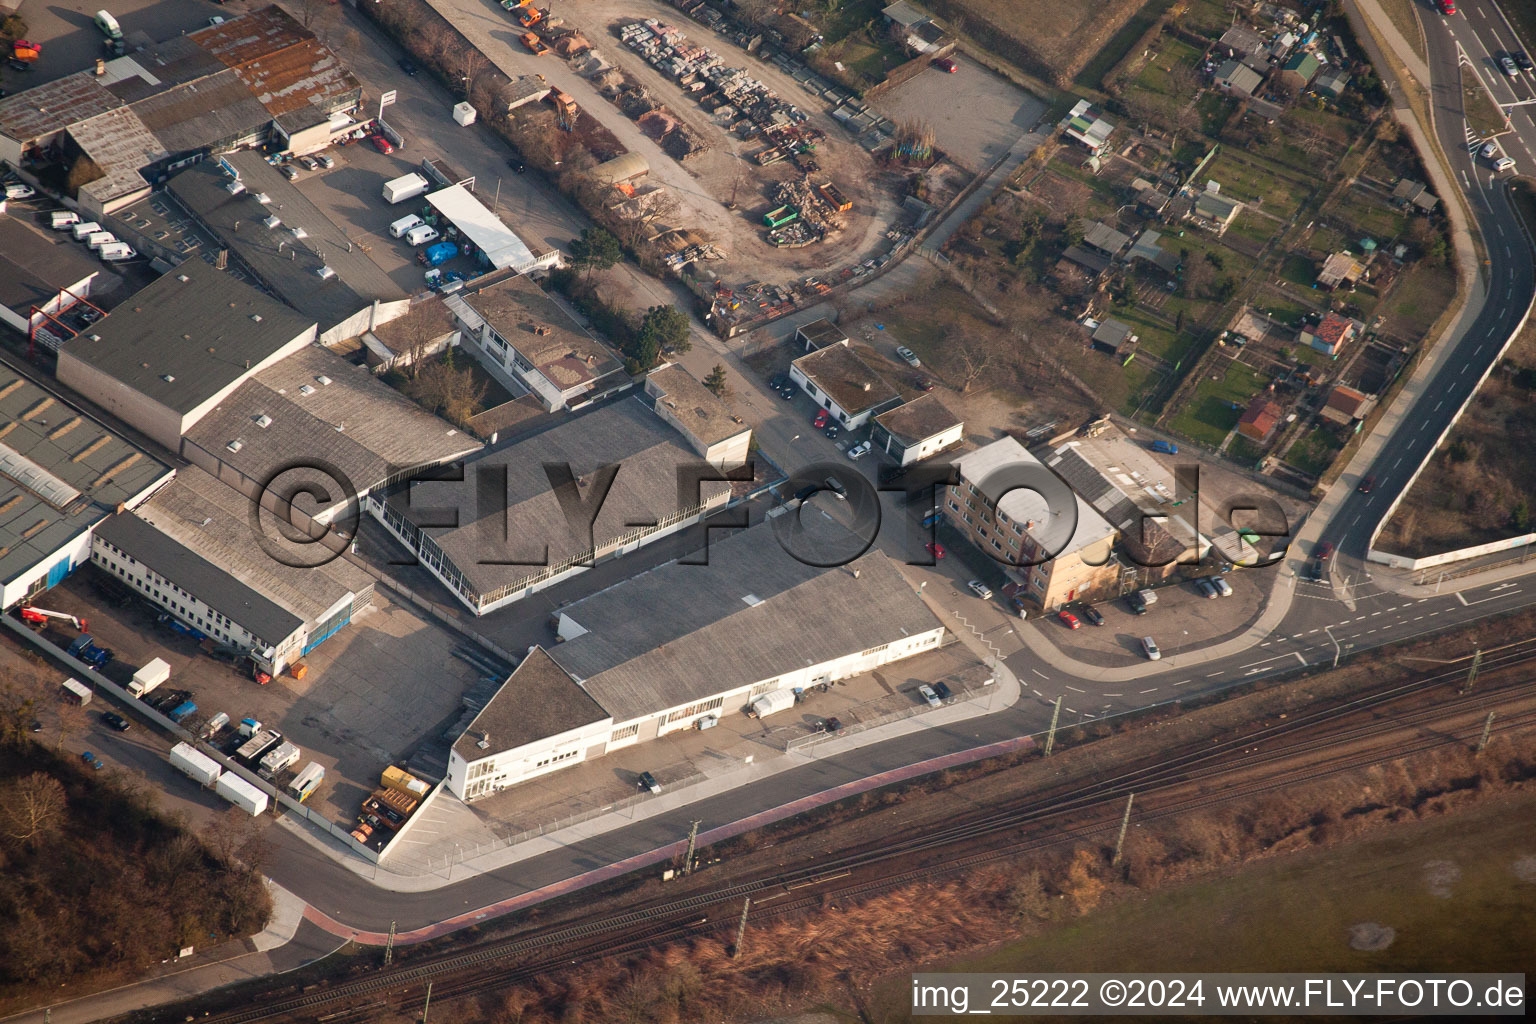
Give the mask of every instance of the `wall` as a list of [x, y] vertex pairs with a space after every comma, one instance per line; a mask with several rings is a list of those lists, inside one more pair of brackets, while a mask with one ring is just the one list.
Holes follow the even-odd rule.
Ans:
[[58, 380], [92, 401], [113, 415], [136, 428], [171, 451], [179, 449], [181, 435], [187, 424], [183, 417], [72, 355], [70, 349], [72, 345], [91, 344], [86, 339], [78, 338], [60, 348], [56, 371]]
[[[605, 751], [605, 742], [613, 727], [612, 718], [604, 718], [587, 725], [469, 761], [456, 750], [451, 750], [445, 786], [467, 803], [496, 793], [509, 786], [578, 764]], [[499, 693], [497, 697], [508, 700], [518, 699], [515, 694]], [[490, 739], [494, 746], [495, 738], [493, 734]]]
[[1394, 569], [1414, 570], [1437, 567], [1489, 554], [1515, 549], [1536, 543], [1536, 532], [1421, 558], [1412, 558], [1372, 549], [1368, 554], [1368, 561], [1385, 564]]

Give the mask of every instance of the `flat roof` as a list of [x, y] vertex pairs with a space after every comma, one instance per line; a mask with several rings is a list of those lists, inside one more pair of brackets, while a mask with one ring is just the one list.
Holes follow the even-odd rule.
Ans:
[[848, 336], [836, 325], [826, 318], [821, 318], [796, 328], [798, 332], [813, 346], [818, 349], [835, 344], [841, 344], [849, 341]]
[[[669, 562], [559, 610], [587, 632], [555, 646], [549, 656], [579, 681], [619, 723], [935, 629], [942, 625], [892, 562], [875, 548], [844, 564], [829, 568], [810, 565], [785, 549], [771, 521], [746, 530], [712, 537], [706, 565]], [[812, 504], [799, 519], [804, 529], [791, 545], [797, 551], [858, 551], [854, 537]], [[817, 556], [813, 561], [841, 561]]]
[[977, 484], [981, 493], [1012, 521], [1022, 525], [1034, 522], [1034, 528], [1026, 527], [1028, 534], [1045, 550], [1065, 555], [1114, 536], [1115, 528], [1075, 491], [1076, 518], [1075, 523], [1051, 507], [1046, 496], [1017, 486], [1003, 494], [991, 493], [988, 487], [979, 486], [997, 471], [1011, 465], [1024, 464], [1044, 467], [1043, 463], [1014, 438], [1004, 437], [960, 457], [956, 462], [963, 480]]
[[927, 393], [894, 409], [877, 415], [874, 420], [893, 435], [909, 444], [917, 443], [961, 425], [962, 421], [956, 417], [935, 393]]
[[201, 148], [222, 140], [235, 138], [262, 130], [272, 118], [236, 73], [215, 63], [216, 71], [192, 85], [157, 91], [133, 102], [131, 109], [157, 136], [166, 150], [172, 153]]
[[[542, 647], [535, 646], [453, 744], [453, 751], [470, 762], [608, 719], [608, 713], [549, 656]], [[485, 748], [478, 746], [482, 737], [488, 742]]]
[[750, 429], [747, 425], [735, 418], [726, 404], [679, 364], [666, 364], [647, 375], [648, 390], [654, 390], [658, 405], [665, 406], [671, 416], [678, 420], [690, 434], [705, 445], [712, 445], [736, 436]]
[[96, 536], [124, 551], [156, 573], [179, 586], [247, 630], [269, 646], [275, 645], [303, 626], [303, 620], [132, 512], [125, 512], [108, 517], [97, 527]]
[[[1046, 463], [1119, 530], [1123, 541], [1148, 565], [1170, 562], [1196, 546], [1197, 538], [1194, 529], [1180, 517], [1181, 506], [1175, 507], [1171, 475], [1155, 460], [1141, 453], [1130, 439], [1118, 433], [1090, 441], [1074, 439], [1056, 448]], [[1167, 518], [1148, 519], [1148, 515]]]
[[275, 117], [313, 104], [328, 110], [360, 101], [361, 84], [331, 51], [280, 7], [272, 4], [190, 34], [190, 38], [215, 58], [236, 71], [258, 100]]
[[[230, 393], [185, 434], [187, 439], [254, 480], [264, 481], [281, 466], [300, 458], [322, 459], [345, 473], [354, 487], [363, 491], [406, 469], [443, 463], [477, 451], [482, 446], [475, 438], [425, 410], [376, 378], [365, 368], [350, 363], [319, 345], [308, 345], [260, 372]], [[257, 421], [265, 416], [265, 428]]]
[[848, 345], [833, 345], [794, 359], [793, 364], [845, 411], [851, 416], [893, 400], [899, 400], [900, 395], [888, 382], [864, 362]]
[[[311, 569], [317, 551], [286, 543], [277, 528], [266, 530], [262, 542], [253, 537], [250, 521], [252, 503], [245, 495], [193, 465], [179, 469], [174, 480], [135, 510], [136, 516], [202, 559], [232, 575], [305, 622], [312, 624], [349, 594], [356, 594], [372, 586], [374, 577], [342, 556]], [[272, 558], [262, 544], [275, 544], [288, 554], [288, 564]]]
[[565, 391], [623, 371], [623, 363], [606, 344], [582, 330], [567, 311], [530, 279], [515, 276], [474, 291], [466, 291], [446, 297], [446, 305], [452, 310], [461, 302], [467, 305], [559, 389]]
[[313, 321], [200, 260], [189, 260], [144, 288], [84, 332], [65, 343], [62, 351], [156, 402], [186, 415], [313, 327]]
[[[232, 196], [225, 187], [231, 179], [214, 163], [205, 162], [181, 172], [168, 182], [168, 189], [270, 289], [291, 306], [320, 324], [322, 333], [377, 300], [392, 301], [406, 298], [406, 294], [358, 246], [348, 253], [348, 234], [311, 203], [298, 188], [254, 151], [240, 151], [224, 157], [239, 172], [245, 191]], [[317, 273], [322, 266], [329, 266], [336, 275], [324, 280]], [[268, 229], [263, 222], [272, 215], [282, 222], [274, 229]], [[271, 201], [263, 206], [255, 195], [264, 193]], [[303, 228], [306, 237], [298, 239], [292, 229]]]
[[[546, 559], [550, 565], [582, 554], [631, 530], [679, 511], [678, 469], [700, 464], [700, 457], [636, 396], [600, 405], [531, 436], [486, 452], [464, 463], [463, 481], [421, 480], [411, 482], [409, 494], [396, 490], [388, 499], [397, 511], [428, 533], [477, 592], [485, 594], [540, 571]], [[583, 522], [566, 517], [544, 466], [568, 465], [582, 488], [590, 488], [599, 467], [619, 466], [589, 534]], [[480, 498], [478, 488], [505, 472], [507, 501], [503, 509]], [[443, 520], [442, 509], [457, 509], [458, 527], [430, 528]], [[729, 487], [723, 483], [704, 483], [699, 490], [706, 496]], [[593, 500], [585, 489], [582, 500]]]
[[462, 185], [454, 185], [428, 194], [426, 200], [482, 251], [495, 269], [513, 268], [522, 274], [533, 268], [537, 259], [531, 248], [518, 235]]
[[0, 581], [11, 582], [29, 571], [124, 504], [132, 502], [171, 475], [171, 469], [30, 380], [0, 364]]
[[61, 289], [74, 287], [100, 272], [102, 264], [84, 254], [86, 250], [66, 232], [42, 231], [31, 223], [8, 215], [0, 215], [0, 303], [24, 318], [29, 317], [32, 306], [45, 304], [57, 298]]
[[0, 133], [23, 143], [30, 143], [54, 134], [78, 122], [124, 105], [124, 101], [103, 86], [92, 73], [81, 71], [0, 99]]

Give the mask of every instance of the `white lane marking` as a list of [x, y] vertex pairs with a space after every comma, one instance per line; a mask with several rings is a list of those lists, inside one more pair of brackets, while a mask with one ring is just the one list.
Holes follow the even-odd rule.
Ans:
[[1065, 688], [1074, 692], [1081, 693], [1085, 693], [1086, 691], [1066, 684]]
[[1192, 682], [1192, 680], [1185, 679], [1171, 684], [1176, 687]]
[[1037, 669], [1031, 667], [1031, 671], [1042, 679], [1048, 679], [1048, 677]]
[[1101, 695], [1107, 697], [1121, 697], [1125, 694], [1121, 693], [1109, 693], [1107, 692]]
[[1139, 691], [1139, 695], [1144, 695], [1150, 693], [1157, 692], [1158, 688], [1154, 687], [1146, 690]]
[[1297, 658], [1300, 663], [1305, 667], [1308, 663], [1305, 659], [1300, 652], [1293, 652]]

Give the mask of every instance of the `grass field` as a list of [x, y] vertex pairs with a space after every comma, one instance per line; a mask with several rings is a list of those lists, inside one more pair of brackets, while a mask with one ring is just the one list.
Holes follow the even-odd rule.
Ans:
[[[1536, 835], [1529, 825], [1536, 813], [1536, 795], [1522, 794], [1444, 818], [1393, 826], [1352, 844], [1265, 860], [1228, 874], [1123, 901], [974, 958], [924, 966], [923, 970], [964, 972], [1219, 971], [1413, 972], [1418, 971], [1529, 971], [1531, 950], [1536, 948]], [[865, 1019], [883, 1022], [936, 1021], [947, 1018], [909, 1016], [910, 980], [903, 974], [877, 989]], [[1393, 929], [1395, 941], [1380, 951], [1357, 951], [1348, 944], [1352, 927], [1371, 922]]]
[[1265, 212], [1284, 219], [1292, 216], [1316, 184], [1290, 175], [1238, 155], [1225, 147], [1203, 173], [1199, 186], [1204, 187], [1204, 180], [1214, 180], [1220, 183], [1223, 194], [1251, 204], [1261, 201]]
[[1336, 443], [1331, 432], [1318, 426], [1310, 431], [1293, 445], [1286, 454], [1285, 460], [1305, 472], [1320, 476], [1330, 465], [1342, 447]]
[[1385, 325], [1387, 329], [1403, 337], [1421, 337], [1454, 299], [1456, 286], [1454, 269], [1446, 265], [1419, 260], [1408, 272], [1404, 279], [1397, 282], [1387, 300], [1376, 312], [1386, 318]]
[[[1035, 63], [1053, 72], [1063, 83], [1076, 77], [1112, 41], [1119, 42], [1119, 34], [1137, 13], [1148, 6], [1157, 11], [1148, 21], [1156, 18], [1171, 0], [1104, 0], [934, 0], [928, 7], [941, 17], [957, 13], [986, 21], [1006, 37], [991, 41], [993, 51], [1005, 59], [1012, 59], [1010, 51], [1018, 50], [1028, 58], [1023, 64]], [[1120, 58], [1116, 56], [1098, 72], [1099, 77]], [[1122, 49], [1133, 43], [1139, 31], [1123, 42]]]
[[1269, 378], [1243, 363], [1234, 360], [1219, 365], [1214, 379], [1208, 374], [1197, 387], [1192, 401], [1171, 420], [1170, 426], [1182, 435], [1214, 447], [1219, 445], [1237, 424], [1249, 401], [1268, 384]]

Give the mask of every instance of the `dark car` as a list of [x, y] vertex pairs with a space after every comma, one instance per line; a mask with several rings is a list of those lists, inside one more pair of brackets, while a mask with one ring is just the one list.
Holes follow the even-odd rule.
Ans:
[[1320, 562], [1326, 560], [1334, 552], [1334, 546], [1332, 542], [1323, 541], [1318, 544], [1314, 551], [1314, 558]]
[[37, 734], [43, 730], [43, 726], [41, 722], [37, 720], [33, 720], [30, 724], [30, 731]]
[[640, 773], [637, 782], [637, 788], [648, 791], [652, 793], [658, 793], [662, 791], [660, 785], [652, 773], [646, 771]]
[[1094, 607], [1084, 605], [1079, 611], [1080, 617], [1095, 627], [1104, 625], [1104, 618]]
[[1375, 475], [1368, 475], [1362, 479], [1358, 487], [1359, 493], [1370, 493], [1374, 488], [1376, 481]]
[[958, 64], [952, 59], [947, 57], [933, 59], [932, 65], [942, 71], [952, 74], [958, 72], [959, 68]]
[[1325, 576], [1324, 567], [1322, 561], [1314, 559], [1308, 562], [1305, 571], [1307, 579], [1319, 582], [1323, 580]]
[[409, 58], [401, 58], [398, 62], [401, 71], [408, 76], [415, 76], [418, 72], [418, 67]]
[[132, 724], [115, 712], [103, 712], [101, 716], [103, 722], [116, 731], [121, 732], [127, 732], [130, 728]]
[[916, 380], [915, 385], [921, 391], [928, 392], [935, 390], [935, 383], [929, 378], [924, 377]]
[[946, 701], [951, 698], [952, 692], [948, 686], [942, 682], [937, 682], [932, 684], [935, 692], [941, 700]]
[[14, 58], [7, 59], [7, 65], [12, 69], [21, 72], [30, 72], [33, 70], [32, 65], [24, 61]]
[[777, 373], [769, 380], [769, 386], [774, 389], [781, 391], [790, 386], [790, 380], [784, 373]]
[[840, 427], [836, 424], [829, 424], [824, 430], [825, 436], [830, 439], [834, 439], [840, 434]]
[[1536, 70], [1536, 65], [1532, 61], [1525, 51], [1517, 51], [1512, 54], [1512, 58], [1520, 69], [1527, 73], [1531, 73]]
[[524, 163], [521, 159], [514, 157], [507, 158], [507, 165], [515, 174], [521, 174], [525, 172], [526, 168]]
[[838, 718], [834, 717], [829, 717], [823, 723], [823, 730], [830, 734], [838, 734], [842, 732], [844, 727]]
[[1148, 607], [1144, 599], [1137, 593], [1132, 593], [1126, 596], [1126, 603], [1128, 607], [1134, 614], [1141, 615], [1147, 613]]

